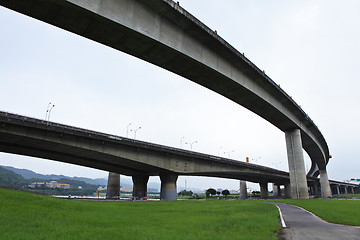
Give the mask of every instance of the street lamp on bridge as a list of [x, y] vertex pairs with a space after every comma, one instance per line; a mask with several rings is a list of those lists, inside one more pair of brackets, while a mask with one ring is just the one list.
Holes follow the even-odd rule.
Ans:
[[139, 129], [141, 129], [141, 127], [139, 127], [135, 129], [134, 132], [134, 139], [136, 139], [136, 134]]
[[126, 136], [128, 139], [129, 126], [130, 128], [131, 124], [130, 122], [127, 127]]
[[227, 152], [225, 152], [223, 153], [228, 155], [228, 158], [230, 158], [230, 153], [234, 152], [234, 150]]
[[45, 121], [47, 121], [47, 125], [48, 123], [50, 118], [51, 110], [56, 106], [53, 104], [51, 104], [51, 101], [48, 105], [46, 112]]
[[190, 146], [191, 152], [192, 150], [192, 145], [195, 143], [197, 143], [197, 141], [196, 141], [189, 143], [190, 142], [185, 142], [185, 144], [189, 144]]

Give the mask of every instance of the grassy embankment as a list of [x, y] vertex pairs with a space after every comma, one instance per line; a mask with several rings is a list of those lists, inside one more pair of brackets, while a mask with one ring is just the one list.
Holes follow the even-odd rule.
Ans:
[[158, 201], [138, 202], [123, 202], [115, 201], [102, 202], [59, 199], [51, 197], [26, 193], [12, 190], [0, 189], [0, 239], [37, 239], [140, 239], [144, 240], [151, 239], [169, 239], [173, 240], [180, 239], [249, 239], [277, 239], [278, 221], [278, 212], [276, 207], [263, 201], [180, 201], [162, 202]]
[[360, 226], [360, 200], [344, 200], [322, 199], [310, 199], [306, 200], [296, 199], [285, 199], [281, 200], [275, 200], [273, 201], [285, 203], [298, 206], [303, 208], [313, 213], [321, 218], [326, 221], [333, 223], [343, 224], [347, 225]]

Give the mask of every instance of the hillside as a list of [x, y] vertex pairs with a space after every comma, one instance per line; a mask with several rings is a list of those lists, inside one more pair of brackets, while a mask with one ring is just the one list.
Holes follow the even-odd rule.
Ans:
[[107, 179], [103, 178], [92, 179], [83, 177], [72, 177], [61, 175], [49, 174], [51, 175], [45, 175], [33, 172], [33, 171], [25, 169], [20, 169], [9, 166], [0, 166], [1, 167], [5, 169], [9, 170], [22, 176], [23, 178], [28, 179], [38, 179], [47, 180], [45, 179], [57, 180], [64, 179], [64, 178], [78, 181], [82, 181], [89, 184], [95, 185], [99, 185], [103, 186], [107, 185]]
[[[66, 195], [70, 194], [75, 195], [80, 195], [82, 194], [87, 195], [91, 195], [96, 192], [99, 185], [90, 184], [85, 182], [71, 179], [64, 178], [56, 179], [56, 182], [64, 184], [68, 184], [72, 187], [69, 189], [65, 189], [55, 188], [55, 189], [44, 186], [40, 186], [33, 188], [27, 186], [33, 182], [49, 182], [55, 179], [50, 179], [36, 178], [26, 179], [22, 176], [10, 170], [0, 167], [0, 186], [4, 187], [8, 187], [16, 189], [21, 189], [27, 191], [36, 192], [49, 195]], [[27, 172], [22, 169], [22, 173]], [[39, 176], [38, 174], [34, 176]]]
[[[32, 179], [34, 181], [51, 181], [49, 180], [61, 181], [63, 183], [67, 183], [71, 185], [79, 186], [83, 186], [84, 184], [77, 183], [78, 185], [69, 183], [69, 181], [80, 181], [89, 184], [99, 186], [107, 186], [107, 178], [100, 178], [94, 179], [83, 177], [70, 177], [68, 176], [51, 174], [47, 175], [37, 173], [27, 169], [20, 169], [9, 166], [0, 166], [5, 169], [9, 170], [21, 176], [26, 180]], [[160, 190], [160, 183], [156, 182], [148, 182], [147, 186], [149, 192], [156, 192]], [[133, 184], [131, 178], [121, 178], [121, 186], [132, 188]], [[204, 191], [196, 188], [188, 187], [187, 190], [190, 190], [196, 193], [203, 193]], [[178, 191], [184, 190], [184, 187], [178, 185]], [[64, 182], [62, 179], [68, 179]]]
[[28, 184], [28, 181], [21, 176], [22, 175], [17, 174], [12, 171], [0, 167], [0, 183], [1, 185], [12, 186], [23, 186]]

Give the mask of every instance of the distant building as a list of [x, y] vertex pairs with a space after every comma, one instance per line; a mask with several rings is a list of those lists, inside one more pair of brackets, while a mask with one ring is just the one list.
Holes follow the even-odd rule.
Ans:
[[99, 186], [97, 190], [100, 191], [104, 191], [108, 189], [105, 187]]
[[70, 189], [72, 187], [68, 184], [65, 184], [57, 183], [57, 181], [51, 181], [49, 182], [33, 182], [32, 184], [28, 185], [30, 188], [34, 188], [43, 187], [43, 186], [55, 189], [56, 188], [66, 189]]

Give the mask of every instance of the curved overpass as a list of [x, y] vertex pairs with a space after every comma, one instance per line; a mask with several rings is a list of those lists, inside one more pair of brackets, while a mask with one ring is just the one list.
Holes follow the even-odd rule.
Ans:
[[[270, 122], [282, 131], [291, 134], [293, 130], [301, 132], [297, 135], [301, 138], [300, 146], [308, 153], [312, 161], [312, 166], [308, 176], [318, 176], [319, 170], [326, 175], [326, 166], [330, 156], [327, 144], [322, 134], [315, 124], [296, 102], [262, 71], [243, 55], [235, 49], [223, 39], [193, 16], [171, 0], [109, 0], [105, 1], [97, 0], [51, 0], [47, 1], [39, 0], [24, 1], [20, 0], [0, 0], [0, 5], [40, 20], [137, 57], [146, 61], [173, 72], [220, 94], [248, 109]], [[286, 138], [292, 139], [297, 139], [296, 134]], [[327, 175], [323, 185], [328, 185]]]

